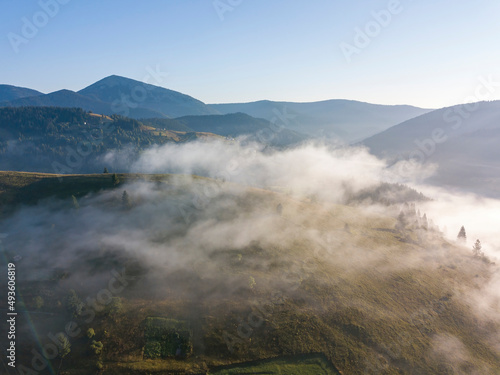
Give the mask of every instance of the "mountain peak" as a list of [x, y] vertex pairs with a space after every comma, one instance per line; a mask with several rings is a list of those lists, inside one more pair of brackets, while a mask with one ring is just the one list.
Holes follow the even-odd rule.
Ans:
[[123, 108], [128, 115], [131, 109], [141, 109], [140, 114], [143, 109], [155, 111], [158, 115], [154, 117], [178, 117], [188, 115], [203, 115], [218, 114], [217, 111], [209, 107], [202, 102], [190, 96], [158, 86], [116, 75], [110, 75], [79, 91], [78, 94], [110, 104], [116, 103], [115, 107]]
[[116, 75], [111, 75], [104, 78], [79, 91], [84, 91], [92, 87], [111, 87], [122, 86], [143, 85], [148, 85], [147, 83], [142, 82], [125, 77]]

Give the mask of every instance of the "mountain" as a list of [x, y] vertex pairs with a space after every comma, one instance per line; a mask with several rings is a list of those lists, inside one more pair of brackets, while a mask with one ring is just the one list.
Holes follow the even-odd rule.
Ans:
[[28, 89], [17, 90], [0, 88], [0, 99], [5, 91], [4, 99], [0, 101], [0, 107], [41, 106], [52, 106], [57, 107], [80, 108], [85, 110], [108, 115], [116, 114], [136, 119], [143, 118], [160, 118], [177, 117], [189, 115], [202, 115], [217, 114], [217, 111], [207, 106], [202, 102], [187, 95], [174, 91], [119, 76], [109, 76], [77, 92], [69, 90], [61, 90], [48, 94], [44, 94]]
[[[119, 114], [138, 118], [129, 113], [118, 113], [123, 108], [128, 108], [132, 109], [141, 108], [163, 114], [163, 116], [153, 116], [156, 117], [177, 117], [189, 115], [202, 115], [217, 114], [217, 111], [209, 107], [202, 102], [190, 96], [171, 90], [115, 75], [111, 75], [79, 91], [78, 93], [87, 97], [109, 103], [115, 103], [115, 111]], [[144, 117], [152, 117], [150, 116], [141, 116]]]
[[500, 150], [498, 146], [500, 142], [500, 101], [490, 101], [449, 107], [433, 111], [390, 128], [361, 142], [374, 154], [394, 162], [402, 160], [415, 159], [426, 165], [437, 164], [438, 169], [435, 175], [429, 178], [428, 182], [447, 187], [456, 187], [470, 191], [491, 196], [500, 197]]
[[[119, 111], [113, 110], [113, 104], [101, 101], [101, 100], [85, 96], [73, 91], [64, 89], [52, 93], [13, 100], [9, 102], [0, 103], [0, 107], [52, 107], [75, 108], [80, 108], [86, 111], [90, 111], [107, 115], [118, 114]], [[164, 114], [145, 108], [127, 108], [126, 113], [132, 118], [165, 117]]]
[[[284, 138], [282, 143], [290, 143], [297, 136], [287, 131], [292, 131], [314, 137], [333, 139], [344, 143], [359, 141], [404, 121], [428, 112], [430, 110], [404, 105], [392, 106], [378, 105], [347, 100], [332, 100], [304, 103], [261, 101], [250, 103], [216, 104], [208, 105], [190, 96], [171, 90], [123, 77], [111, 75], [79, 91], [62, 90], [47, 94], [43, 94], [33, 90], [4, 85], [0, 86], [0, 107], [39, 106], [48, 106], [78, 108], [107, 115], [116, 114], [136, 119], [159, 118], [175, 118], [189, 116], [202, 116], [241, 113], [268, 121], [265, 126], [282, 129], [279, 137]], [[241, 124], [238, 129], [227, 123], [216, 125], [215, 120], [228, 120], [223, 117], [203, 119], [209, 122], [209, 127], [218, 126], [226, 130], [232, 128], [226, 134], [232, 136], [242, 134], [241, 129], [245, 126], [253, 127], [252, 133], [258, 130], [259, 125], [254, 120], [239, 118], [238, 121], [247, 121], [247, 125]]]
[[263, 118], [292, 130], [315, 137], [325, 137], [348, 143], [361, 140], [411, 118], [421, 115], [431, 110], [404, 105], [389, 106], [385, 105], [378, 105], [348, 100], [330, 100], [305, 103], [265, 101], [246, 103], [220, 104], [211, 104], [210, 107], [224, 114], [242, 112], [254, 117]]
[[7, 107], [56, 107], [77, 108], [81, 108], [86, 111], [90, 110], [94, 112], [106, 114], [111, 114], [109, 104], [81, 95], [73, 91], [64, 89], [54, 92], [48, 94], [22, 98], [3, 103], [2, 106]]
[[251, 135], [255, 140], [275, 146], [285, 146], [301, 142], [307, 138], [307, 136], [285, 128], [274, 127], [269, 121], [259, 118], [255, 118], [243, 113], [235, 113], [234, 114], [203, 116], [188, 116], [176, 118], [175, 121], [197, 132], [208, 132], [230, 137], [236, 137], [242, 135]]
[[2, 84], [0, 87], [0, 102], [10, 101], [22, 98], [30, 97], [34, 96], [43, 95], [41, 92], [27, 88], [20, 87], [9, 85]]

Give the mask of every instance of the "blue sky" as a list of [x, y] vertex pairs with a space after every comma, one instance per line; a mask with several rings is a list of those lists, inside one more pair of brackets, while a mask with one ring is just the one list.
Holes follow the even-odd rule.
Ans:
[[[25, 1], [0, 0], [0, 83], [29, 87], [46, 93], [64, 88], [77, 91], [106, 76], [116, 74], [143, 81], [155, 68], [169, 75], [159, 79], [149, 78], [149, 82], [188, 94], [207, 103], [244, 102], [263, 99], [294, 101], [309, 101], [344, 98], [383, 104], [407, 104], [434, 108], [470, 101], [481, 82], [479, 76], [500, 83], [500, 2], [492, 0], [393, 0], [389, 1], [367, 0], [151, 0], [142, 2], [127, 0], [58, 0]], [[45, 18], [40, 3], [57, 2], [59, 8]], [[22, 30], [25, 21], [33, 22], [33, 17], [40, 26], [30, 33]], [[487, 92], [487, 99], [500, 99], [500, 85]], [[347, 45], [357, 49], [347, 59], [341, 47]], [[378, 20], [373, 12], [383, 12], [386, 17]], [[358, 29], [367, 35], [361, 44]], [[213, 4], [221, 6], [218, 14]]]

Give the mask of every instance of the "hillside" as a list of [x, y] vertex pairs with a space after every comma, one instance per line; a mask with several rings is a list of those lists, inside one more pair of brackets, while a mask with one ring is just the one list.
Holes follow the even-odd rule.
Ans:
[[110, 108], [109, 104], [83, 96], [71, 90], [61, 90], [47, 94], [17, 99], [9, 102], [0, 103], [5, 107], [28, 107], [26, 106], [53, 107], [81, 108], [87, 111], [91, 110], [97, 113], [110, 114]]
[[[70, 337], [71, 351], [63, 360], [53, 359], [44, 371], [61, 366], [67, 375], [90, 373], [101, 367], [106, 374], [162, 374], [169, 373], [206, 374], [244, 373], [245, 369], [262, 373], [341, 374], [497, 374], [500, 355], [493, 347], [500, 328], [499, 322], [473, 303], [497, 272], [498, 267], [472, 255], [469, 249], [444, 240], [438, 231], [410, 225], [397, 226], [397, 209], [376, 214], [362, 207], [316, 202], [259, 189], [249, 188], [194, 176], [117, 174], [117, 183], [107, 174], [66, 176], [11, 173], [0, 173], [1, 199], [7, 194], [17, 209], [2, 223], [5, 261], [16, 261], [20, 316], [30, 317], [19, 321], [18, 361], [29, 368], [37, 342], [46, 343], [50, 332], [60, 332], [71, 318], [80, 330]], [[205, 197], [203, 206], [194, 203]]]
[[101, 172], [105, 166], [112, 169], [113, 165], [103, 159], [107, 153], [112, 151], [125, 152], [131, 156], [154, 144], [161, 145], [167, 143], [185, 142], [208, 137], [217, 137], [217, 135], [192, 131], [159, 131], [136, 120], [116, 115], [108, 116], [89, 113], [77, 108], [38, 107], [6, 107], [0, 109], [0, 169], [7, 170], [68, 173], [89, 172]]
[[43, 95], [41, 92], [27, 88], [19, 87], [10, 85], [0, 84], [0, 103], [13, 100], [34, 96]]
[[427, 181], [448, 188], [456, 188], [494, 197], [500, 197], [500, 182], [498, 175], [500, 156], [497, 145], [500, 141], [500, 101], [492, 101], [450, 107], [437, 110], [402, 123], [367, 139], [362, 142], [375, 155], [386, 158], [394, 162], [412, 158], [425, 165], [436, 164], [438, 168], [436, 174]]
[[361, 140], [397, 124], [430, 111], [430, 110], [410, 106], [400, 105], [392, 106], [372, 104], [348, 100], [327, 100], [316, 102], [304, 103], [261, 101], [246, 103], [213, 104], [209, 106], [223, 114], [242, 112], [254, 117], [266, 119], [270, 121], [274, 120], [290, 129], [310, 136], [334, 139], [347, 143]]
[[70, 90], [62, 90], [43, 95], [27, 97], [6, 102], [0, 102], [0, 107], [20, 107], [33, 106], [54, 107], [79, 108], [97, 113], [101, 113], [106, 115], [119, 114], [123, 115], [126, 114], [130, 117], [134, 118], [153, 117], [164, 117], [165, 115], [159, 112], [150, 109], [138, 107], [126, 107], [120, 106], [120, 108], [112, 103], [104, 102], [95, 98], [85, 96]]
[[269, 121], [252, 117], [243, 113], [233, 113], [235, 114], [204, 116], [189, 116], [176, 118], [175, 121], [195, 131], [202, 132], [209, 132], [231, 137], [237, 137], [243, 135], [250, 135], [257, 141], [275, 146], [286, 146], [304, 141], [307, 137], [302, 134], [290, 130], [286, 128], [281, 128], [274, 126]]

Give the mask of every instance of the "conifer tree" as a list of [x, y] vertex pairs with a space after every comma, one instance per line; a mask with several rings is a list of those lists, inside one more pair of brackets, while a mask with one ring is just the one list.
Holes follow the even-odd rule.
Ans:
[[131, 206], [131, 201], [129, 196], [126, 190], [124, 190], [122, 196], [122, 203], [124, 207], [130, 208]]
[[482, 257], [484, 254], [481, 249], [482, 249], [482, 247], [481, 243], [479, 239], [477, 239], [473, 247], [473, 255], [477, 257]]
[[421, 227], [426, 230], [428, 229], [428, 222], [426, 214], [424, 212], [424, 214], [421, 220]]
[[457, 238], [459, 241], [466, 242], [466, 232], [464, 226], [462, 226], [457, 236]]

